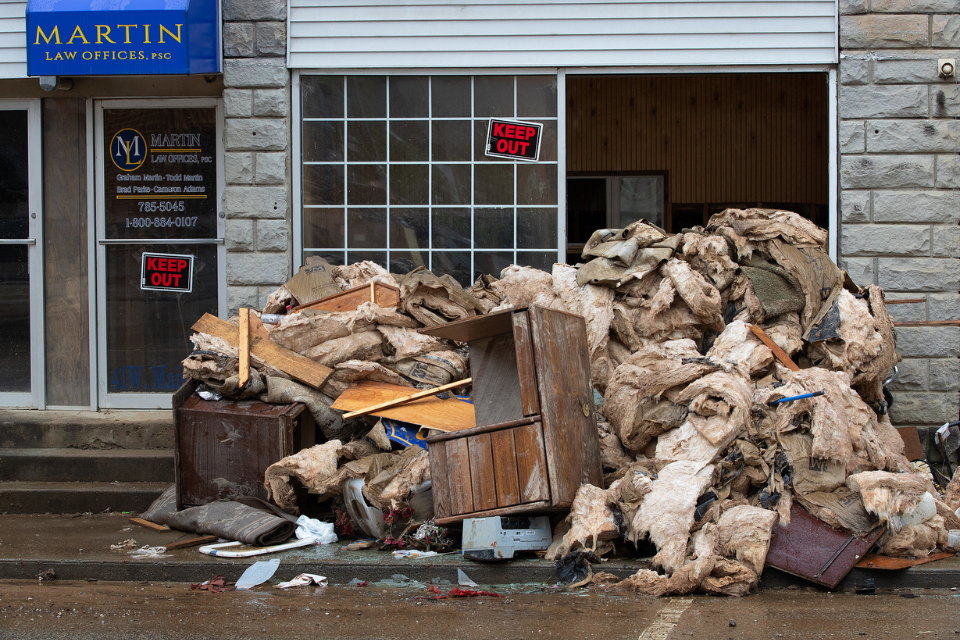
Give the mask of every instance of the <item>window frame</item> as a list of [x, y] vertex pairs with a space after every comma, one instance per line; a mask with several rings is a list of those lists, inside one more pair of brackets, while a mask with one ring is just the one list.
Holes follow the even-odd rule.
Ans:
[[[383, 255], [388, 268], [394, 254], [410, 253], [410, 249], [390, 246], [390, 212], [400, 209], [419, 209], [428, 211], [428, 244], [420, 249], [427, 258], [426, 268], [432, 268], [434, 256], [443, 253], [469, 253], [471, 279], [478, 273], [477, 258], [480, 254], [510, 252], [513, 263], [522, 262], [523, 254], [535, 254], [542, 259], [550, 257], [562, 262], [565, 258], [566, 186], [564, 181], [566, 148], [565, 133], [565, 76], [556, 69], [414, 70], [296, 70], [293, 75], [292, 126], [293, 154], [295, 165], [292, 175], [293, 225], [293, 262], [295, 271], [303, 264], [306, 256], [321, 253], [338, 253], [346, 263], [349, 253], [377, 253]], [[344, 76], [366, 76], [370, 75], [387, 77], [387, 103], [389, 108], [390, 78], [408, 76], [435, 77], [454, 76], [471, 78], [471, 107], [469, 116], [447, 117], [433, 117], [431, 105], [426, 118], [393, 118], [388, 111], [384, 118], [350, 118], [345, 108], [342, 118], [304, 118], [302, 79], [307, 76]], [[386, 165], [386, 181], [389, 186], [391, 165], [427, 165], [430, 194], [426, 205], [395, 205], [388, 202], [382, 205], [348, 205], [348, 182], [347, 167], [361, 163], [350, 162], [346, 154], [338, 161], [321, 162], [304, 160], [304, 122], [317, 120], [340, 121], [347, 123], [352, 120], [384, 120], [387, 124], [387, 160], [367, 163]], [[523, 115], [503, 117], [535, 120], [556, 128], [557, 146], [556, 159], [540, 161], [536, 163], [512, 161], [478, 155], [476, 133], [479, 122], [485, 130], [489, 117], [476, 115], [474, 79], [484, 76], [511, 76], [514, 80], [514, 97], [513, 114], [517, 113], [517, 78], [523, 76], [548, 76], [556, 79], [556, 116]], [[457, 208], [457, 205], [434, 204], [432, 174], [435, 165], [466, 165], [470, 167], [470, 198], [461, 207], [470, 211], [470, 246], [459, 248], [433, 247], [433, 210]], [[306, 205], [304, 194], [304, 167], [313, 164], [339, 165], [344, 168], [344, 199], [342, 205]], [[428, 144], [428, 156], [426, 161], [389, 161], [390, 123], [405, 121], [426, 121], [431, 138]], [[440, 161], [432, 158], [432, 130], [434, 121], [471, 121], [470, 160]], [[308, 247], [305, 243], [307, 217], [306, 212], [312, 208], [342, 209], [344, 213], [344, 239], [342, 247], [330, 249]], [[523, 205], [518, 203], [518, 167], [529, 167], [538, 165], [556, 167], [556, 204]], [[348, 213], [365, 207], [386, 209], [385, 247], [355, 249], [349, 247]], [[476, 202], [476, 166], [510, 165], [514, 178], [512, 203], [485, 206]], [[513, 212], [513, 246], [500, 248], [478, 247], [475, 229], [476, 212], [485, 208], [508, 208]], [[519, 248], [518, 212], [524, 209], [545, 209], [555, 210], [556, 242], [535, 249]], [[344, 151], [348, 142], [344, 134]]]

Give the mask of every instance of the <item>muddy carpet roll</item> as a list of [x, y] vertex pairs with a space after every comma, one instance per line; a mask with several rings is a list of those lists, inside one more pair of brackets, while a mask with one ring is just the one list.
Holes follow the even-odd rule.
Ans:
[[269, 546], [285, 542], [295, 533], [295, 518], [273, 505], [254, 497], [245, 497], [232, 501], [217, 502], [176, 511], [175, 486], [170, 486], [140, 517], [146, 520], [168, 526], [172, 528], [204, 535], [213, 535], [255, 546]]

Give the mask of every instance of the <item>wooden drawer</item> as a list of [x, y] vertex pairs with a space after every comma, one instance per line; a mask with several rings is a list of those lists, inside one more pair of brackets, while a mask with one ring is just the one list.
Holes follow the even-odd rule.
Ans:
[[432, 438], [428, 445], [432, 475], [439, 480], [434, 482], [434, 509], [437, 522], [442, 524], [457, 521], [467, 517], [478, 517], [544, 510], [551, 505], [542, 423], [538, 421], [524, 421], [520, 426], [503, 425], [493, 428], [471, 430], [484, 432], [462, 437]]

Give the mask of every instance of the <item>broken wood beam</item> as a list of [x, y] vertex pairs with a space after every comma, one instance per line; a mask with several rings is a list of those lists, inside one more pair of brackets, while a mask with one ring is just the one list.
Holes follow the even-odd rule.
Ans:
[[203, 544], [215, 542], [220, 538], [215, 535], [207, 535], [203, 536], [179, 541], [163, 545], [168, 551], [176, 549], [187, 548]]
[[466, 378], [466, 379], [449, 383], [448, 384], [414, 393], [408, 396], [387, 401], [358, 410], [343, 414], [342, 418], [347, 419], [402, 405], [414, 400], [435, 395], [444, 391], [472, 383], [472, 378]]
[[[252, 318], [250, 328], [250, 354], [267, 364], [289, 375], [294, 379], [318, 390], [333, 372], [333, 370], [299, 354], [274, 343], [269, 340], [269, 335], [258, 318]], [[239, 329], [232, 324], [206, 312], [192, 327], [192, 330], [221, 338], [234, 347], [239, 347]]]
[[164, 525], [158, 524], [138, 517], [129, 518], [129, 521], [135, 524], [151, 529], [155, 531], [170, 531], [170, 528]]
[[245, 308], [240, 308], [239, 313], [240, 322], [239, 329], [239, 378], [238, 387], [243, 390], [249, 381], [250, 375], [250, 318], [249, 309]]
[[783, 365], [792, 371], [800, 371], [799, 366], [795, 364], [786, 352], [770, 338], [763, 329], [756, 325], [748, 324], [748, 328], [768, 347]]
[[400, 300], [400, 289], [378, 281], [372, 281], [368, 285], [364, 285], [311, 302], [299, 305], [291, 309], [288, 313], [294, 313], [306, 309], [310, 309], [334, 312], [339, 312], [356, 310], [359, 305], [369, 301], [381, 307], [399, 306]]

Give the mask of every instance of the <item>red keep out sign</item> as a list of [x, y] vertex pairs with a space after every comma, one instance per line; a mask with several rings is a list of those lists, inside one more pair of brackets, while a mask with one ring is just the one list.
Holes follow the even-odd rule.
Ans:
[[485, 155], [524, 161], [535, 162], [539, 159], [539, 150], [543, 125], [539, 123], [520, 121], [495, 119], [491, 118], [488, 125], [488, 131]]
[[190, 255], [146, 253], [142, 253], [141, 290], [154, 290], [184, 292], [191, 292], [194, 256]]

